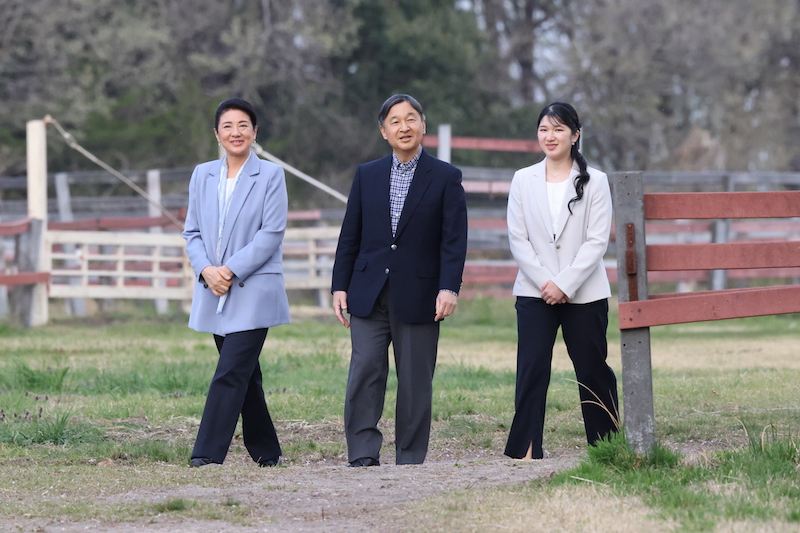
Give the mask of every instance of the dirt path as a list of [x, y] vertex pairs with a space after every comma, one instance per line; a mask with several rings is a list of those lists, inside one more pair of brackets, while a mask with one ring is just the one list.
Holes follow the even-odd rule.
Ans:
[[147, 487], [107, 496], [103, 504], [155, 504], [178, 498], [196, 502], [200, 506], [219, 506], [221, 502], [235, 502], [247, 512], [238, 524], [225, 520], [199, 520], [187, 518], [191, 513], [168, 513], [127, 522], [113, 523], [96, 521], [48, 523], [23, 520], [0, 526], [0, 531], [86, 532], [97, 531], [120, 533], [135, 532], [323, 532], [376, 531], [387, 532], [408, 530], [408, 514], [402, 512], [405, 507], [452, 490], [464, 491], [503, 486], [520, 486], [551, 475], [576, 464], [583, 451], [566, 450], [540, 461], [521, 462], [498, 456], [488, 456], [454, 462], [428, 462], [422, 465], [408, 466], [387, 465], [365, 468], [347, 468], [342, 464], [330, 465], [322, 462], [269, 469], [242, 468], [238, 465], [211, 467], [197, 471], [198, 483], [182, 484], [176, 487]]

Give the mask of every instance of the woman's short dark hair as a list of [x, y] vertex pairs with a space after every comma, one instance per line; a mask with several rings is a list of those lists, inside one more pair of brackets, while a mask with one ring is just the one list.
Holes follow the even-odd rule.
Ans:
[[379, 113], [378, 122], [379, 126], [383, 126], [386, 118], [391, 108], [395, 105], [402, 102], [406, 102], [410, 104], [414, 110], [418, 112], [422, 119], [425, 120], [425, 115], [421, 104], [413, 97], [407, 94], [395, 94], [388, 98], [382, 105]]
[[257, 126], [257, 119], [254, 107], [248, 102], [240, 98], [233, 98], [222, 101], [218, 106], [215, 115], [215, 130], [217, 130], [220, 122], [221, 115], [232, 109], [240, 110], [248, 115], [254, 128]]

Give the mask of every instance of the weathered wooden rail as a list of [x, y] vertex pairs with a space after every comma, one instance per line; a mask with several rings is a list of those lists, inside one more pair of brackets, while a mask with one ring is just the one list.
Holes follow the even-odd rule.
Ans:
[[754, 242], [647, 244], [645, 220], [763, 219], [800, 217], [800, 191], [760, 192], [678, 193], [644, 194], [641, 172], [612, 174], [616, 233], [618, 242], [617, 259], [620, 330], [621, 334], [623, 398], [626, 434], [631, 445], [639, 452], [650, 452], [655, 442], [655, 426], [650, 349], [650, 326], [800, 312], [800, 284], [650, 295], [648, 281], [650, 272], [707, 271], [722, 269], [787, 269], [800, 275], [800, 240], [768, 240]]

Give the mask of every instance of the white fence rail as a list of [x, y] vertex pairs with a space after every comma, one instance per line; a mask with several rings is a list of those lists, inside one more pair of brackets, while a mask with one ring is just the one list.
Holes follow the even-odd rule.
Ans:
[[183, 248], [184, 240], [177, 234], [164, 234], [120, 232], [67, 231], [47, 231], [46, 236], [46, 255], [42, 268], [51, 273], [49, 296], [55, 298], [152, 299], [191, 300], [194, 276]]
[[[190, 301], [195, 283], [194, 275], [184, 249], [185, 241], [178, 233], [167, 233], [85, 231], [46, 231], [46, 254], [41, 269], [51, 273], [49, 292], [50, 298], [155, 299]], [[287, 290], [310, 289], [319, 291], [321, 302], [325, 300], [329, 287], [336, 242], [339, 232], [339, 227], [288, 228], [283, 242], [284, 260], [284, 274]]]

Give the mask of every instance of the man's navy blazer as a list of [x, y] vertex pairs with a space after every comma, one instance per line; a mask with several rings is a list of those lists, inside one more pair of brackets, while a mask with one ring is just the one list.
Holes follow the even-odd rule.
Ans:
[[436, 300], [439, 290], [446, 289], [456, 292], [460, 290], [467, 246], [467, 216], [465, 194], [461, 182], [462, 175], [459, 169], [435, 158], [423, 150], [405, 201], [395, 236], [392, 235], [389, 195], [392, 155], [361, 165], [356, 170], [339, 239], [333, 271], [332, 291], [347, 291], [348, 312], [357, 317], [367, 317], [372, 311], [379, 294], [388, 280], [393, 310], [399, 320], [408, 323], [428, 323], [434, 321]]

